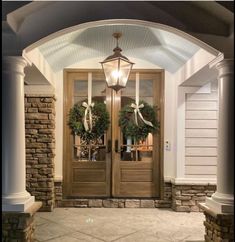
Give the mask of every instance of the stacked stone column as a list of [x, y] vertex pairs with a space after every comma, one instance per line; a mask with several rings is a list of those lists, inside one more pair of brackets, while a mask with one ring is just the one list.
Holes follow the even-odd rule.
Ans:
[[35, 199], [42, 202], [42, 206], [40, 211], [52, 211], [54, 206], [54, 167], [55, 145], [55, 98], [53, 94], [25, 94], [25, 118], [26, 140], [26, 186], [28, 191], [35, 196]]

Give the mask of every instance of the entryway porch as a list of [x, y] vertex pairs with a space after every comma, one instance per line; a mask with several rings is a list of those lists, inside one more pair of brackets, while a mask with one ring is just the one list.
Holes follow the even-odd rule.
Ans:
[[141, 209], [135, 208], [127, 208], [123, 209], [117, 208], [55, 208], [52, 213], [42, 212], [38, 212], [36, 215], [36, 227], [35, 236], [37, 242], [95, 242], [109, 242], [113, 241], [120, 242], [157, 242], [181, 242], [185, 241], [192, 242], [199, 242], [204, 241], [204, 228], [203, 224], [204, 216], [202, 213], [179, 213], [175, 212], [170, 209], [145, 208]]
[[[215, 3], [181, 5], [145, 2], [127, 7], [125, 3], [108, 4], [77, 2], [69, 3], [65, 1], [54, 2], [46, 3], [33, 2], [15, 11], [11, 10], [2, 23], [4, 28], [3, 43], [3, 90], [2, 95], [3, 123], [2, 127], [3, 135], [3, 170], [2, 177], [3, 241], [33, 241], [34, 223], [34, 215], [42, 204], [43, 211], [51, 211], [63, 201], [65, 195], [63, 186], [65, 182], [63, 153], [71, 151], [63, 149], [63, 123], [64, 117], [63, 102], [64, 98], [63, 75], [64, 68], [100, 68], [99, 62], [105, 58], [113, 47], [110, 37], [113, 32], [119, 31], [124, 33], [125, 39], [120, 43], [126, 55], [136, 64], [134, 69], [161, 69], [165, 71], [164, 110], [164, 132], [163, 145], [157, 147], [164, 148], [162, 166], [154, 159], [157, 169], [152, 174], [152, 165], [144, 175], [146, 184], [153, 178], [158, 181], [153, 188], [156, 194], [149, 198], [173, 198], [166, 205], [177, 211], [192, 211], [199, 210], [198, 205], [205, 210], [206, 220], [204, 224], [206, 228], [205, 240], [210, 242], [229, 238], [233, 241], [234, 195], [233, 170], [234, 166], [233, 131], [234, 70], [233, 65], [233, 13], [228, 13]], [[121, 140], [116, 135], [111, 139], [113, 156], [119, 156]], [[125, 183], [133, 178], [133, 171], [123, 172], [123, 179], [114, 179], [113, 184]], [[74, 180], [78, 183], [86, 183], [87, 174], [78, 169]], [[94, 9], [97, 14], [84, 15], [84, 9]], [[172, 225], [170, 216], [165, 222], [170, 234]], [[158, 209], [159, 201], [148, 201], [148, 205], [153, 205]], [[163, 194], [163, 187], [169, 182], [169, 191]], [[138, 178], [140, 173], [134, 173], [134, 184]], [[139, 162], [137, 147], [134, 160]], [[97, 230], [106, 230], [102, 223]], [[147, 236], [145, 233], [140, 241], [145, 241]], [[180, 215], [175, 222], [180, 225]], [[111, 12], [107, 20], [107, 8]], [[89, 203], [85, 211], [92, 209]], [[130, 219], [124, 217], [125, 225]], [[108, 159], [117, 163], [121, 160]], [[216, 190], [209, 189], [216, 184]], [[155, 236], [154, 241], [162, 240]], [[110, 210], [103, 211], [102, 216]], [[123, 189], [128, 192], [134, 189]], [[119, 169], [113, 169], [119, 174]], [[143, 170], [141, 175], [143, 183]], [[76, 215], [75, 211], [70, 216]]]

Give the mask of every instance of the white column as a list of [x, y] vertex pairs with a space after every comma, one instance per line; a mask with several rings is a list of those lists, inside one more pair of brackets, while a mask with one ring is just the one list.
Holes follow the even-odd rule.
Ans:
[[218, 131], [218, 150], [217, 173], [217, 189], [215, 193], [211, 197], [206, 199], [206, 205], [212, 209], [216, 212], [221, 213], [233, 213], [234, 211], [234, 147], [234, 66], [234, 60], [230, 59], [225, 59], [217, 64], [216, 67], [218, 70], [218, 77], [219, 99]]
[[25, 119], [24, 96], [24, 69], [27, 63], [22, 57], [10, 57], [3, 57], [3, 67], [2, 90], [2, 211], [16, 211], [23, 212], [34, 203], [34, 197], [29, 194], [26, 190], [26, 170], [25, 147]]

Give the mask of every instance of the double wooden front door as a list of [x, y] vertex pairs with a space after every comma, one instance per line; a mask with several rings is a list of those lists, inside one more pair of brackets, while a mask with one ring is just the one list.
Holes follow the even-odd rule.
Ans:
[[[163, 146], [162, 142], [163, 138], [163, 104], [164, 72], [161, 70], [136, 70], [132, 71], [126, 88], [116, 92], [106, 86], [105, 79], [102, 70], [82, 70], [66, 69], [64, 72], [64, 136], [63, 189], [64, 197], [70, 198], [82, 197], [160, 197], [162, 193], [161, 188], [163, 184], [162, 163]], [[92, 80], [92, 101], [105, 103], [110, 117], [110, 123], [109, 128], [105, 134], [97, 140], [94, 140], [89, 146], [82, 141], [79, 136], [73, 135], [68, 125], [68, 115], [71, 108], [76, 103], [81, 103], [87, 100], [88, 90], [88, 74]], [[138, 72], [140, 77], [139, 92], [140, 99], [156, 107], [157, 116], [160, 123], [160, 129], [159, 133], [149, 134], [146, 140], [137, 144], [130, 138], [126, 139], [123, 135], [118, 124], [120, 110], [124, 106], [135, 102], [135, 94], [136, 72]]]

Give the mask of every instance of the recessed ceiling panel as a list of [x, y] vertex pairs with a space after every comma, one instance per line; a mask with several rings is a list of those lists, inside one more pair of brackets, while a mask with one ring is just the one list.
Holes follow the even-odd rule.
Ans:
[[122, 54], [126, 56], [131, 60], [131, 57], [145, 60], [163, 68], [172, 73], [176, 71], [199, 50], [199, 47], [185, 39], [172, 33], [163, 30], [141, 26], [131, 25], [107, 25], [84, 29], [72, 32], [56, 38], [40, 46], [39, 49], [49, 64], [55, 72], [57, 72], [73, 64], [93, 58], [100, 58], [100, 62], [109, 55], [113, 53], [113, 50], [116, 45], [116, 40], [111, 36], [115, 32], [121, 32], [122, 36], [119, 41], [119, 46], [123, 49]]

